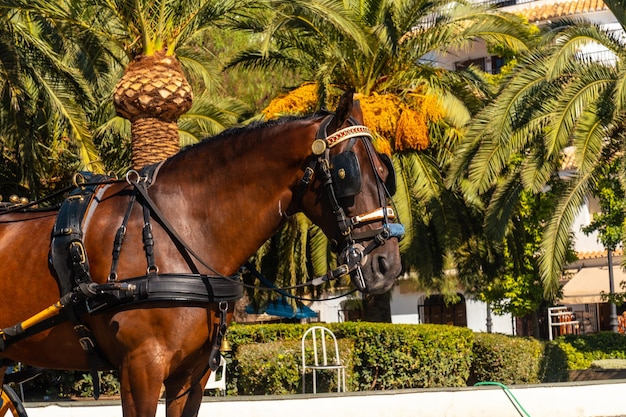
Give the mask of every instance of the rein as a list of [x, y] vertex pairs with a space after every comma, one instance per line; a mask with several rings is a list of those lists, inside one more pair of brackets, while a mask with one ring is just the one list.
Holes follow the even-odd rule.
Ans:
[[111, 180], [89, 182], [75, 183], [51, 194], [30, 202], [23, 204], [17, 204], [0, 208], [0, 216], [16, 212], [23, 212], [30, 208], [32, 211], [41, 210], [48, 210], [34, 208], [44, 202], [52, 200], [61, 195], [64, 195], [78, 187], [89, 186], [97, 186], [118, 183], [124, 181], [119, 179], [109, 179]]

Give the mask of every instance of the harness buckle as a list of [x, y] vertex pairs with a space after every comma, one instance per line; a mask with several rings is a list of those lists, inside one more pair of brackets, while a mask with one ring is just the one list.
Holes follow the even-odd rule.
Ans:
[[305, 170], [303, 177], [301, 180], [301, 182], [306, 188], [310, 184], [311, 178], [312, 178], [314, 174], [314, 170], [310, 167], [306, 167]]
[[90, 339], [92, 338], [87, 337], [83, 337], [79, 339], [79, 342], [84, 351], [88, 352], [92, 351], [95, 347], [94, 341]]
[[140, 182], [142, 179], [138, 171], [134, 170], [129, 170], [126, 174], [125, 178], [128, 184], [130, 185], [134, 185]]
[[76, 172], [73, 177], [72, 180], [72, 184], [76, 187], [78, 188], [79, 187], [86, 183], [86, 180], [84, 175], [80, 172]]
[[84, 351], [89, 352], [93, 351], [95, 348], [95, 344], [93, 340], [88, 336], [89, 330], [87, 327], [81, 324], [79, 324], [74, 326], [74, 330], [79, 334], [83, 334], [79, 338], [79, 342]]
[[74, 262], [82, 265], [86, 263], [86, 257], [84, 249], [84, 247], [80, 241], [74, 241], [70, 243], [70, 253]]

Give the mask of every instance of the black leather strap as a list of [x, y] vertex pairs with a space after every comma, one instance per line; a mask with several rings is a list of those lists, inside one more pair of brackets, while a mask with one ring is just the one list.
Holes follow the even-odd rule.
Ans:
[[108, 281], [112, 282], [117, 280], [117, 269], [119, 258], [121, 251], [126, 232], [126, 227], [128, 223], [134, 204], [136, 200], [136, 193], [131, 193], [130, 200], [126, 212], [121, 224], [116, 233], [112, 253], [112, 261]]

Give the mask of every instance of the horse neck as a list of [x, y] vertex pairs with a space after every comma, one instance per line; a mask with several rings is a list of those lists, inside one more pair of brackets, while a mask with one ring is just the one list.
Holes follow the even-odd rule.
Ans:
[[[167, 207], [175, 218], [174, 227], [190, 230], [202, 230], [204, 233], [193, 233], [189, 236], [192, 247], [201, 247], [214, 264], [225, 263], [217, 267], [226, 273], [233, 272], [253, 254], [286, 221], [288, 209], [293, 206], [293, 199], [305, 160], [311, 153], [311, 144], [314, 138], [316, 126], [314, 121], [301, 120], [245, 131], [239, 135], [223, 137], [203, 143], [183, 152], [167, 161], [161, 169], [152, 193], [157, 205]], [[233, 241], [238, 247], [233, 251]]]

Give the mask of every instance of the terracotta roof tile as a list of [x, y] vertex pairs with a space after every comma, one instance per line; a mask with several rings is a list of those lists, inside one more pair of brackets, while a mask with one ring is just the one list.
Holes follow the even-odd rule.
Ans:
[[555, 18], [604, 10], [608, 9], [602, 0], [571, 0], [573, 1], [557, 2], [550, 4], [546, 4], [539, 6], [532, 6], [515, 12], [527, 18], [529, 22], [534, 22], [552, 19]]
[[[577, 256], [579, 260], [585, 260], [601, 258], [606, 258], [607, 256], [607, 251], [588, 251], [586, 252], [577, 252]], [[614, 256], [622, 256], [623, 254], [623, 250], [621, 249], [616, 249], [613, 253]]]

